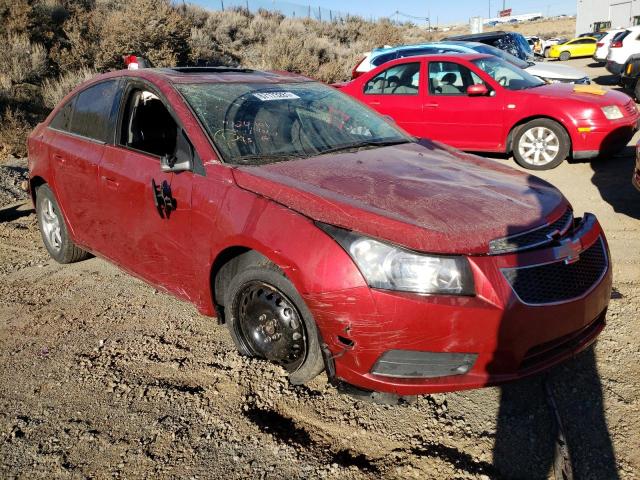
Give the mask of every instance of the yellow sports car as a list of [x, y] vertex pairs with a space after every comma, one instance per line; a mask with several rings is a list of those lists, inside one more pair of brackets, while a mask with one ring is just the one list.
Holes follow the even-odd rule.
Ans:
[[563, 44], [552, 45], [549, 51], [549, 58], [559, 58], [559, 60], [565, 61], [577, 57], [588, 57], [593, 56], [597, 48], [597, 39], [593, 37], [578, 37], [580, 38], [575, 38]]

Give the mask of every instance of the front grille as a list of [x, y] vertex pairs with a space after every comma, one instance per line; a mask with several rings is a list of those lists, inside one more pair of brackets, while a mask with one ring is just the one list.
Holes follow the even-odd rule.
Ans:
[[489, 245], [491, 255], [502, 254], [530, 249], [552, 242], [557, 235], [564, 235], [569, 229], [573, 222], [573, 215], [572, 210], [568, 208], [561, 217], [552, 223], [532, 230], [499, 239], [492, 240]]
[[501, 270], [504, 276], [522, 302], [532, 305], [537, 305], [569, 301], [583, 296], [598, 283], [606, 271], [608, 264], [607, 256], [602, 239], [599, 237], [595, 243], [581, 253], [579, 259], [571, 264], [562, 261], [541, 265], [507, 269]]

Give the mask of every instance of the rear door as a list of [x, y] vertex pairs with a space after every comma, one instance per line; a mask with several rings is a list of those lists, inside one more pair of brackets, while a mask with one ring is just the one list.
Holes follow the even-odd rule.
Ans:
[[[424, 104], [424, 136], [440, 141], [455, 147], [467, 150], [488, 151], [499, 151], [504, 148], [503, 99], [494, 91], [492, 95], [482, 96], [469, 96], [466, 92], [469, 86], [485, 82], [467, 66], [451, 61], [429, 61], [427, 69], [428, 75], [428, 90]], [[490, 91], [492, 86], [486, 84]]]
[[96, 249], [95, 234], [97, 226], [101, 220], [98, 210], [98, 168], [104, 154], [105, 144], [108, 140], [111, 125], [119, 98], [118, 80], [109, 80], [91, 86], [83, 90], [67, 102], [52, 121], [46, 135], [53, 172], [54, 191], [72, 234], [75, 242], [90, 249]]
[[422, 99], [424, 95], [424, 86], [421, 80], [424, 76], [424, 63], [419, 61], [408, 61], [393, 65], [371, 77], [364, 85], [362, 94], [360, 98], [367, 104], [382, 114], [387, 115], [394, 119], [397, 124], [411, 134], [419, 137], [423, 136], [422, 112], [423, 113]]
[[[172, 156], [180, 146], [179, 135], [188, 140], [174, 114], [170, 112], [165, 99], [152, 86], [133, 83], [126, 88], [121, 108], [115, 145], [107, 145], [99, 174], [99, 186], [103, 224], [101, 239], [104, 253], [126, 269], [165, 289], [187, 298], [194, 279], [194, 263], [192, 251], [191, 224], [191, 195], [194, 172], [187, 171], [178, 173], [162, 172], [159, 159], [164, 155]], [[162, 210], [155, 202], [161, 196], [172, 203], [171, 211]]]

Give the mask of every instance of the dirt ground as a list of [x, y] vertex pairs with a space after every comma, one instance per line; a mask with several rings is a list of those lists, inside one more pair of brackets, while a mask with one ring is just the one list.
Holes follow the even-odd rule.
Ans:
[[[606, 327], [595, 347], [545, 374], [501, 387], [420, 397], [414, 404], [398, 406], [377, 405], [340, 394], [321, 377], [306, 387], [292, 387], [276, 366], [238, 356], [224, 326], [198, 314], [192, 306], [160, 293], [99, 258], [63, 267], [52, 261], [43, 248], [32, 209], [18, 202], [20, 193], [16, 186], [24, 172], [24, 160], [6, 164], [0, 168], [0, 310], [0, 477], [5, 478], [392, 478], [549, 478], [554, 455], [555, 418], [547, 403], [546, 385], [553, 390], [577, 479], [637, 478], [640, 465], [640, 194], [630, 186], [634, 150], [628, 149], [623, 155], [591, 162], [567, 163], [540, 175], [560, 188], [572, 202], [577, 214], [588, 210], [598, 216], [609, 238], [614, 266], [614, 288]], [[603, 69], [584, 68], [601, 83], [611, 83]], [[572, 61], [578, 67], [590, 62]]]
[[[526, 36], [530, 35], [541, 36], [545, 38], [560, 37], [572, 38], [576, 32], [576, 21], [575, 17], [562, 17], [564, 18], [543, 19], [535, 21], [512, 24], [497, 25], [493, 27], [484, 26], [483, 31], [487, 32], [504, 30], [505, 31], [512, 31], [520, 33]], [[469, 25], [461, 25], [447, 32], [438, 32], [437, 37], [440, 38], [452, 35], [469, 33]]]

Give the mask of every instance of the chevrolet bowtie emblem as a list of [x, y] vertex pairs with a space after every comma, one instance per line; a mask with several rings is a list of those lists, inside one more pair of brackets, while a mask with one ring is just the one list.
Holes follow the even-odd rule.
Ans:
[[574, 239], [568, 238], [560, 241], [560, 245], [553, 249], [555, 258], [559, 260], [564, 260], [565, 264], [570, 264], [575, 262], [579, 260], [582, 249], [582, 245], [580, 239]]

